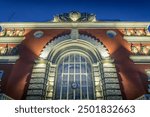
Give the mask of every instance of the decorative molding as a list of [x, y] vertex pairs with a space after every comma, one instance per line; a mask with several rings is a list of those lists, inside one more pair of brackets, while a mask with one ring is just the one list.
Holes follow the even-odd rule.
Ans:
[[[70, 35], [66, 35], [58, 37], [53, 40], [46, 45], [41, 52], [40, 57], [44, 59], [47, 59], [50, 52], [54, 47], [55, 46], [58, 44], [60, 44], [60, 42], [66, 42], [68, 45], [68, 43], [72, 43], [72, 45], [76, 45], [81, 43], [79, 42], [82, 41], [80, 42], [85, 41], [84, 44], [86, 44], [86, 42], [89, 46], [89, 43], [93, 45], [93, 47], [94, 47], [98, 50], [101, 55], [102, 58], [104, 59], [109, 58], [109, 53], [107, 49], [102, 43], [95, 39], [89, 36], [81, 34], [80, 36], [79, 34], [79, 39], [77, 41], [73, 42], [71, 36], [72, 32]], [[63, 43], [63, 47], [64, 45], [66, 43]], [[82, 45], [83, 47], [83, 44]]]
[[[29, 87], [28, 87], [26, 99], [29, 100], [40, 100], [45, 99], [46, 87], [47, 80], [46, 73], [47, 68], [46, 64], [47, 65], [46, 61], [39, 59], [38, 58], [35, 62], [35, 63], [33, 67], [31, 78], [29, 83]], [[40, 69], [40, 73], [39, 71]]]
[[0, 47], [0, 56], [15, 56], [19, 55], [18, 46], [12, 47], [7, 44], [6, 43], [5, 47]]
[[0, 37], [0, 43], [8, 43], [6, 44], [11, 43], [20, 44], [21, 42], [22, 41], [26, 38], [24, 37]]
[[53, 22], [95, 22], [96, 20], [96, 16], [93, 14], [85, 13], [81, 13], [76, 11], [72, 11], [74, 12], [60, 14], [55, 16], [54, 17]]
[[117, 74], [115, 73], [106, 73], [108, 72], [104, 73], [104, 77], [117, 77]]
[[121, 92], [120, 87], [120, 86], [117, 73], [115, 65], [113, 62], [113, 60], [103, 60], [102, 63], [101, 70], [102, 82], [101, 80], [103, 87], [103, 91], [104, 99], [109, 100], [122, 100]]
[[123, 39], [127, 40], [129, 43], [150, 43], [150, 36], [124, 36]]
[[[23, 28], [15, 28], [11, 27], [7, 28], [3, 26], [2, 25], [3, 29], [0, 33], [0, 37], [6, 37], [4, 36], [9, 37], [20, 37], [24, 36], [25, 32], [25, 29]], [[0, 24], [0, 26], [1, 26], [1, 25]]]
[[141, 28], [128, 28], [120, 29], [121, 32], [126, 36], [150, 36], [150, 32], [148, 30], [148, 25], [147, 27], [143, 28], [145, 27]]
[[106, 22], [108, 21], [104, 22], [101, 21], [97, 22], [91, 22], [87, 23], [89, 22], [70, 23], [66, 22], [68, 23], [60, 23], [48, 22], [44, 22], [40, 23], [42, 22], [37, 23], [37, 22], [19, 23], [0, 23], [1, 26], [7, 28], [24, 28], [39, 29], [39, 28], [42, 29], [55, 29], [76, 28], [81, 29], [79, 28], [84, 29], [85, 27], [85, 29], [89, 28], [87, 29], [93, 29], [108, 28], [106, 29], [111, 28], [111, 29], [126, 28], [148, 28], [148, 27], [150, 23], [150, 22]]
[[133, 55], [129, 57], [131, 58], [130, 59], [134, 62], [138, 64], [150, 64], [150, 56], [144, 56], [140, 55], [142, 56], [138, 55], [140, 56]]
[[16, 60], [20, 59], [19, 58], [19, 56], [0, 56], [0, 64], [12, 64], [16, 62]]
[[133, 55], [142, 55], [149, 56], [150, 54], [150, 46], [145, 44], [146, 45], [139, 43], [141, 44], [132, 44], [132, 42], [130, 48]]

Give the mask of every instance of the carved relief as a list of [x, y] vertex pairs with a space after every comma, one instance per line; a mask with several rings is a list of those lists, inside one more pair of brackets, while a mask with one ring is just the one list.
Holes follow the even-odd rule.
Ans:
[[17, 29], [13, 28], [5, 29], [5, 28], [1, 30], [0, 33], [0, 37], [6, 36], [7, 37], [20, 37], [24, 36], [25, 32], [25, 29], [23, 28], [19, 28]]
[[96, 18], [94, 14], [85, 13], [81, 13], [74, 11], [73, 12], [60, 14], [55, 16], [54, 17], [53, 22], [92, 22], [96, 21]]
[[18, 50], [18, 46], [14, 47], [12, 47], [7, 44], [5, 47], [0, 47], [0, 56], [14, 56], [19, 54]]
[[149, 33], [148, 29], [143, 28], [141, 29], [122, 29], [121, 31], [124, 35], [129, 36], [146, 36], [150, 35], [150, 31]]
[[132, 54], [139, 55], [150, 55], [150, 46], [141, 44], [137, 45], [131, 44], [131, 48], [130, 46]]

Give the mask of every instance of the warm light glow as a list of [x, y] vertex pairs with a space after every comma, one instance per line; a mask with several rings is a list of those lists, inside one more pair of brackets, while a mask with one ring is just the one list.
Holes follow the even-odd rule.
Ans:
[[6, 50], [5, 48], [2, 48], [0, 52], [2, 53], [0, 54], [5, 54]]
[[149, 50], [146, 45], [145, 47], [144, 45], [143, 49], [143, 53], [146, 54], [148, 54]]
[[133, 53], [136, 53], [134, 54], [138, 53], [138, 50], [135, 46], [133, 49]]
[[131, 35], [134, 35], [135, 33], [135, 31], [133, 30], [129, 30]]
[[143, 30], [137, 30], [137, 35], [139, 35], [139, 36], [143, 34]]

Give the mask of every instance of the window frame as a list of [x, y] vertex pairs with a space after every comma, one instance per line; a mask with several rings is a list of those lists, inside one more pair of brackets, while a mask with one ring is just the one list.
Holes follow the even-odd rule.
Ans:
[[[89, 98], [89, 90], [90, 92], [89, 88], [88, 81], [89, 76], [88, 78], [89, 73], [81, 73], [82, 71], [81, 66], [84, 63], [89, 64], [91, 68], [90, 67], [91, 71], [90, 75], [91, 79], [91, 83], [93, 83], [89, 85], [92, 85], [93, 90], [92, 94], [93, 93], [92, 99], [95, 99], [95, 90], [93, 71], [92, 63], [91, 62], [87, 56], [81, 53], [68, 53], [66, 54], [60, 58], [59, 62], [57, 64], [57, 68], [55, 78], [56, 76], [56, 79], [54, 88], [55, 96], [54, 94], [54, 99], [58, 100], [56, 99], [62, 99], [61, 94], [60, 95], [59, 98], [55, 97], [57, 96], [56, 92], [58, 87], [57, 88], [58, 79], [60, 74], [58, 73], [60, 69], [59, 70], [59, 65], [64, 66], [61, 64], [65, 64], [69, 65], [72, 64], [71, 60], [69, 59], [73, 56], [71, 55], [75, 56], [73, 57], [74, 62], [73, 60], [74, 66], [74, 71], [75, 72], [71, 73], [70, 74], [69, 67], [67, 73], [64, 73], [62, 70], [61, 73], [63, 72], [63, 74], [68, 74], [67, 79], [68, 79], [67, 83], [68, 81], [70, 82], [69, 79], [70, 75], [72, 75], [73, 74], [75, 82], [76, 82], [76, 77], [75, 79], [76, 75], [80, 74], [78, 75], [80, 75], [80, 83], [82, 82], [82, 75], [85, 74], [87, 75], [86, 80], [87, 80], [86, 83], [87, 83], [86, 86], [87, 93], [86, 96], [87, 94], [87, 99], [85, 100], [89, 99], [87, 100], [91, 99], [91, 97]], [[80, 98], [78, 99], [82, 99], [83, 95], [82, 90], [83, 86], [81, 84], [78, 84], [82, 86], [79, 86], [80, 93], [78, 94], [80, 94]], [[78, 73], [76, 73], [75, 66], [80, 63], [80, 73]], [[77, 62], [75, 58], [76, 58], [76, 56], [79, 56], [81, 61]], [[69, 95], [68, 90], [67, 88], [67, 99], [66, 97], [67, 101], [69, 99]], [[74, 101], [76, 99], [76, 95], [74, 93], [73, 97]], [[65, 62], [66, 58], [69, 61]], [[85, 60], [82, 61], [83, 57]], [[67, 86], [68, 89], [70, 86]], [[69, 84], [70, 85], [72, 84], [69, 83]], [[88, 70], [87, 68], [86, 70]], [[59, 92], [61, 93], [61, 91]]]

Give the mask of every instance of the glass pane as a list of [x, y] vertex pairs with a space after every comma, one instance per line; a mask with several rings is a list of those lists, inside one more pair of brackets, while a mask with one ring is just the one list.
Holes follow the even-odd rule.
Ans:
[[91, 85], [89, 86], [88, 87], [89, 99], [94, 99], [93, 90], [94, 89], [90, 87], [93, 87]]
[[68, 62], [69, 58], [68, 56], [64, 58], [64, 62]]
[[93, 78], [91, 76], [93, 75], [89, 74], [87, 76], [88, 81], [88, 85], [94, 86], [93, 85], [93, 83], [91, 79]]
[[80, 99], [80, 90], [81, 89], [77, 88], [75, 94], [75, 99], [78, 99], [76, 100]]
[[82, 99], [87, 99], [87, 88], [86, 87], [82, 87]]
[[80, 62], [80, 56], [79, 55], [75, 55], [75, 62]]
[[74, 82], [74, 75], [69, 75], [69, 82]]
[[67, 99], [67, 87], [63, 87], [62, 92], [62, 99]]
[[64, 75], [63, 80], [63, 87], [67, 87], [68, 77], [67, 75]]
[[81, 64], [81, 73], [85, 73], [86, 72], [86, 68], [85, 64]]
[[68, 64], [64, 64], [64, 73], [68, 73]]
[[74, 55], [70, 55], [70, 62], [74, 62]]
[[63, 81], [67, 81], [68, 79], [68, 75], [63, 75]]
[[69, 67], [70, 73], [74, 73], [74, 64], [70, 64]]
[[80, 64], [76, 64], [75, 67], [75, 69], [76, 73], [80, 73]]
[[82, 86], [85, 87], [86, 87], [86, 75], [82, 75]]
[[75, 76], [76, 82], [80, 81], [80, 74], [76, 74]]
[[62, 64], [60, 64], [59, 67], [58, 73], [62, 73]]
[[84, 62], [85, 62], [85, 58], [81, 56], [81, 61]]
[[58, 77], [57, 84], [61, 84], [62, 74], [58, 74]]
[[72, 88], [70, 83], [69, 88], [69, 99], [73, 99], [74, 97], [74, 90]]
[[88, 62], [87, 65], [87, 73], [91, 73], [91, 66]]
[[56, 99], [60, 99], [60, 87], [57, 87], [56, 90]]

